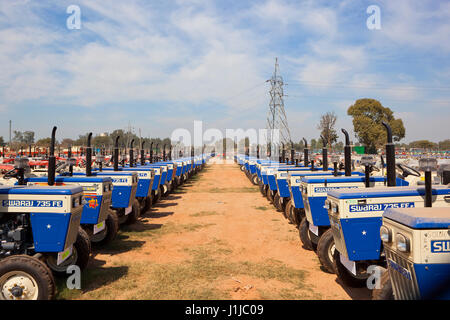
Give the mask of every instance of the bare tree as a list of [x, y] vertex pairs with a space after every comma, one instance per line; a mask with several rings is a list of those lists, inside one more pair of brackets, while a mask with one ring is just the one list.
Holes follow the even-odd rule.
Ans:
[[325, 138], [328, 145], [329, 146], [330, 146], [335, 142], [337, 141], [338, 136], [335, 129], [335, 126], [337, 118], [336, 114], [333, 112], [327, 112], [327, 113], [321, 116], [320, 122], [317, 128], [321, 131], [321, 135]]

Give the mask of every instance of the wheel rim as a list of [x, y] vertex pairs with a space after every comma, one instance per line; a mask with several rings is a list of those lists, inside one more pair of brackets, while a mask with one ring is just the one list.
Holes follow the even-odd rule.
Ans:
[[108, 232], [108, 228], [105, 220], [105, 226], [103, 230], [95, 234], [91, 237], [91, 242], [95, 242], [93, 243], [99, 242], [105, 239]]
[[36, 280], [32, 276], [25, 272], [21, 271], [12, 271], [5, 274], [0, 278], [1, 292], [1, 298], [5, 300], [37, 300], [39, 293], [39, 289]]
[[335, 244], [333, 243], [329, 248], [328, 253], [328, 257], [331, 262], [335, 261], [334, 260], [333, 258], [335, 250], [336, 250]]
[[56, 255], [51, 254], [53, 255], [48, 256], [46, 262], [50, 269], [56, 272], [57, 272], [61, 273], [66, 272], [68, 266], [76, 264], [78, 257], [77, 251], [75, 246], [73, 246], [72, 253], [70, 257], [62, 263], [59, 265], [57, 265]]

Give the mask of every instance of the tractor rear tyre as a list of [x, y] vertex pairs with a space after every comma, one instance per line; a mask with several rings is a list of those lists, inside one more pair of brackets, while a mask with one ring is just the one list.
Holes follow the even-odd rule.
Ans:
[[0, 300], [52, 300], [55, 295], [56, 289], [55, 281], [51, 271], [45, 263], [34, 257], [25, 255], [15, 255], [4, 258], [0, 262]]
[[322, 265], [327, 272], [331, 273], [335, 273], [334, 269], [333, 258], [334, 253], [335, 249], [335, 245], [333, 236], [332, 229], [330, 228], [322, 234], [322, 235], [319, 239], [317, 246], [317, 252], [319, 260]]
[[105, 222], [105, 229], [91, 237], [91, 241], [92, 245], [96, 247], [100, 247], [105, 245], [113, 241], [118, 233], [119, 225], [119, 219], [116, 212], [110, 208], [108, 214], [106, 221]]

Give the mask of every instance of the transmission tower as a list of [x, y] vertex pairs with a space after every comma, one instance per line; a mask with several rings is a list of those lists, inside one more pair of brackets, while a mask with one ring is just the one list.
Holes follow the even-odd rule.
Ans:
[[[286, 147], [291, 141], [291, 137], [284, 106], [284, 99], [283, 101], [284, 94], [283, 87], [284, 83], [279, 70], [278, 58], [276, 58], [275, 65], [275, 69], [271, 79], [266, 81], [271, 83], [270, 96], [271, 98], [269, 106], [269, 110], [267, 118], [267, 128], [268, 134], [267, 139], [267, 143], [271, 151], [271, 158], [274, 158], [278, 154], [278, 149], [283, 142]], [[276, 141], [276, 137], [274, 134], [277, 129], [279, 133], [279, 141]]]

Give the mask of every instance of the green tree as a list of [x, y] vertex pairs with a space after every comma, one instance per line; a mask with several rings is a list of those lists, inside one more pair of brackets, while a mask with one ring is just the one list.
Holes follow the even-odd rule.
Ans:
[[427, 140], [416, 140], [418, 141], [414, 141], [409, 144], [409, 148], [413, 148], [430, 149], [437, 149], [438, 145], [437, 144]]
[[28, 145], [33, 144], [35, 139], [35, 137], [34, 139], [35, 133], [32, 131], [27, 131], [23, 132], [23, 142]]
[[39, 147], [49, 147], [51, 143], [51, 139], [49, 136], [48, 138], [44, 138], [40, 139], [36, 142], [36, 145]]
[[327, 112], [327, 113], [321, 116], [320, 122], [317, 129], [321, 130], [321, 136], [323, 136], [327, 142], [327, 143], [330, 147], [335, 141], [336, 143], [338, 136], [335, 129], [335, 125], [337, 120], [337, 115], [333, 112]]
[[401, 119], [395, 119], [393, 112], [390, 108], [383, 107], [381, 103], [374, 99], [366, 99], [358, 99], [347, 111], [347, 114], [353, 117], [353, 123], [355, 135], [358, 139], [367, 149], [367, 153], [376, 153], [377, 149], [381, 147], [386, 143], [387, 139], [386, 131], [381, 122], [385, 121], [391, 126], [393, 138], [394, 141], [400, 141], [405, 135], [405, 128]]
[[450, 139], [446, 139], [446, 140], [441, 141], [438, 143], [440, 151], [441, 150], [450, 150]]

